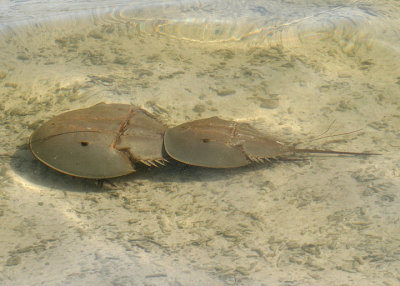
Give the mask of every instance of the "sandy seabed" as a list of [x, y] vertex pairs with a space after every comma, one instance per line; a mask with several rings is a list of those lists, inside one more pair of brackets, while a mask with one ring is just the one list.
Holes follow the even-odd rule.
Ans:
[[[126, 19], [110, 20], [87, 18], [20, 27], [3, 31], [0, 41], [0, 107], [1, 111], [0, 140], [0, 281], [2, 285], [221, 285], [398, 285], [400, 281], [400, 178], [400, 67], [398, 49], [399, 40], [391, 30], [396, 25], [383, 16], [383, 8], [368, 11], [354, 5], [355, 19], [348, 19], [348, 10], [337, 9], [305, 21], [252, 33], [248, 27], [235, 27], [242, 37], [234, 41], [229, 26], [180, 23], [175, 22]], [[214, 116], [246, 122], [264, 132], [296, 146], [358, 152], [369, 151], [383, 154], [379, 156], [312, 156], [309, 160], [294, 162], [277, 162], [230, 170], [213, 170], [172, 164], [164, 168], [150, 168], [112, 181], [118, 189], [98, 188], [94, 182], [62, 175], [48, 168], [33, 158], [27, 145], [29, 136], [41, 123], [64, 111], [91, 106], [99, 102], [113, 102], [133, 104], [146, 109], [171, 126], [190, 120]], [[335, 122], [326, 135], [362, 130], [351, 134], [312, 141]]]

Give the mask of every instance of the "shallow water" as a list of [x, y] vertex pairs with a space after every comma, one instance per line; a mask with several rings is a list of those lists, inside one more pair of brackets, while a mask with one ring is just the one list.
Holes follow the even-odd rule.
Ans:
[[[305, 1], [296, 3], [276, 1], [243, 3], [236, 1], [146, 3], [138, 2], [111, 7], [106, 1], [62, 4], [53, 2], [44, 8], [39, 1], [27, 1], [20, 5], [8, 3], [0, 15], [0, 92], [1, 100], [0, 189], [0, 280], [3, 285], [62, 285], [67, 284], [160, 285], [397, 285], [400, 280], [399, 189], [400, 89], [399, 34], [400, 4], [395, 1]], [[374, 151], [383, 155], [367, 157], [314, 156], [308, 161], [276, 163], [232, 170], [214, 170], [177, 166], [147, 170], [113, 180], [118, 190], [98, 189], [93, 182], [69, 177], [49, 169], [33, 158], [26, 144], [29, 136], [36, 127], [53, 116], [68, 110], [87, 107], [102, 101], [134, 104], [147, 109], [170, 125], [200, 118], [214, 116], [248, 122], [262, 131], [299, 146], [350, 151]], [[334, 122], [326, 135], [362, 130], [351, 134], [311, 141], [329, 127]], [[33, 15], [41, 11], [49, 17], [39, 21]], [[30, 4], [37, 12], [27, 13]]]

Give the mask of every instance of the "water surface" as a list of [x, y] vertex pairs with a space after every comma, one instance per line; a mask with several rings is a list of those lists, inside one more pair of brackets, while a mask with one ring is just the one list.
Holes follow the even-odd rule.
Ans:
[[[1, 223], [0, 280], [4, 285], [38, 284], [49, 285], [79, 284], [152, 285], [395, 285], [400, 281], [399, 190], [400, 89], [399, 35], [395, 27], [399, 26], [400, 7], [397, 1], [253, 1], [246, 3], [235, 1], [136, 2], [111, 4], [107, 1], [78, 3], [26, 1], [3, 4], [0, 15], [0, 94], [1, 98], [0, 153], [0, 219]], [[132, 104], [145, 108], [171, 126], [190, 120], [214, 116], [246, 122], [286, 142], [300, 146], [351, 151], [374, 151], [383, 155], [370, 157], [316, 156], [307, 161], [276, 163], [232, 170], [215, 170], [177, 166], [148, 170], [113, 180], [118, 190], [98, 189], [93, 182], [69, 177], [49, 169], [33, 158], [26, 144], [29, 136], [41, 123], [64, 111], [91, 106], [99, 102], [114, 102]], [[313, 140], [333, 123], [326, 135], [360, 131], [342, 136]]]

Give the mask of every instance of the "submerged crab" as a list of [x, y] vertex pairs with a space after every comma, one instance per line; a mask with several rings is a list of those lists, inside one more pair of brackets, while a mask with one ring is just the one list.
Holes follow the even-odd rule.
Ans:
[[169, 156], [176, 160], [186, 164], [212, 168], [233, 168], [245, 166], [255, 162], [261, 163], [273, 159], [285, 159], [295, 153], [318, 153], [335, 154], [358, 155], [375, 155], [370, 153], [345, 152], [328, 150], [308, 149], [299, 149], [285, 144], [255, 129], [248, 124], [225, 120], [214, 117], [184, 123], [173, 128], [167, 129], [164, 138], [164, 143], [165, 149]]
[[167, 127], [143, 109], [124, 104], [107, 104], [101, 103], [88, 108], [76, 110], [64, 113], [55, 117], [38, 128], [30, 137], [30, 148], [35, 157], [48, 166], [68, 175], [93, 179], [103, 179], [121, 176], [135, 172], [135, 165], [140, 162], [147, 165], [163, 165], [166, 159], [162, 156], [163, 136]]
[[310, 149], [298, 149], [284, 144], [260, 132], [247, 124], [224, 120], [217, 117], [197, 120], [185, 123], [169, 129], [152, 115], [142, 109], [124, 104], [109, 104], [101, 103], [89, 108], [76, 110], [64, 113], [55, 117], [41, 126], [31, 135], [29, 145], [34, 156], [45, 164], [63, 173], [74, 176], [91, 179], [103, 179], [121, 176], [135, 172], [137, 164], [141, 163], [150, 166], [160, 166], [172, 159], [190, 165], [212, 168], [234, 168], [248, 165], [252, 163], [285, 158], [294, 153], [321, 153], [359, 155], [374, 155], [370, 153], [363, 153]]

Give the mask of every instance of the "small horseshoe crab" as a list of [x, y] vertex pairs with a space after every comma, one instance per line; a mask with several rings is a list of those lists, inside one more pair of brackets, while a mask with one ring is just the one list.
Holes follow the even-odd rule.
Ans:
[[248, 124], [229, 121], [214, 117], [187, 122], [172, 128], [168, 128], [151, 114], [140, 108], [124, 104], [109, 104], [101, 103], [91, 107], [67, 112], [57, 116], [42, 125], [31, 135], [29, 144], [32, 152], [36, 158], [48, 166], [62, 173], [78, 177], [101, 180], [126, 175], [136, 171], [137, 164], [144, 164], [148, 166], [164, 166], [170, 160], [176, 160], [184, 164], [212, 168], [233, 168], [245, 166], [255, 162], [261, 163], [273, 159], [284, 159], [294, 153], [318, 153], [360, 155], [377, 155], [372, 153], [363, 153], [310, 149], [298, 149], [284, 144], [260, 132]]
[[173, 128], [167, 129], [164, 138], [164, 145], [166, 153], [172, 158], [185, 164], [211, 168], [233, 168], [245, 166], [254, 162], [261, 163], [274, 159], [287, 159], [290, 155], [298, 153], [316, 153], [335, 154], [358, 155], [378, 155], [371, 153], [343, 152], [339, 151], [310, 149], [297, 149], [294, 147], [286, 145], [264, 134], [252, 127], [248, 124], [225, 120], [215, 117], [211, 117], [181, 124]]
[[163, 137], [166, 127], [151, 114], [142, 109], [124, 104], [109, 104], [101, 103], [88, 108], [71, 111], [58, 115], [38, 128], [31, 136], [29, 144], [32, 152], [38, 160], [60, 172], [73, 176], [91, 179], [103, 179], [121, 176], [135, 172], [135, 166], [138, 162], [151, 166], [164, 165], [166, 159], [162, 156], [163, 142]]

